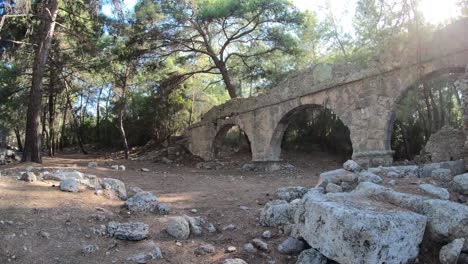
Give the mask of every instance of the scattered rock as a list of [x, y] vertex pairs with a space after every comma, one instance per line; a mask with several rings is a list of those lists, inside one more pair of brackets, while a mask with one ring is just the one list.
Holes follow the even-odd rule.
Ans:
[[171, 210], [171, 206], [167, 204], [163, 203], [158, 203], [157, 208], [158, 211], [160, 215], [169, 215]]
[[267, 230], [262, 233], [262, 238], [266, 239], [270, 239], [272, 236], [272, 235], [271, 231]]
[[177, 239], [183, 240], [187, 239], [190, 235], [190, 229], [188, 221], [183, 217], [179, 216], [177, 216], [170, 219], [169, 219], [166, 230], [168, 234]]
[[32, 172], [28, 171], [30, 172], [26, 172], [22, 174], [20, 180], [28, 182], [36, 182], [37, 180], [37, 179], [36, 175]]
[[102, 181], [102, 186], [104, 189], [114, 191], [120, 199], [125, 200], [127, 199], [127, 195], [125, 185], [122, 181], [116, 179], [110, 178], [104, 178]]
[[50, 234], [47, 232], [42, 230], [38, 232], [38, 235], [46, 239], [50, 239]]
[[468, 173], [466, 173], [464, 174], [458, 175], [453, 178], [453, 189], [456, 191], [462, 193], [460, 194], [468, 195]]
[[301, 199], [309, 190], [308, 188], [298, 186], [296, 187], [287, 187], [281, 188], [276, 191], [275, 195], [278, 200], [284, 200], [288, 202], [290, 202], [293, 200], [297, 199]]
[[196, 168], [199, 169], [214, 170], [212, 169], [217, 170], [221, 169], [224, 165], [224, 164], [218, 161], [208, 161], [206, 162], [200, 162], [196, 164]]
[[127, 240], [136, 241], [145, 239], [149, 233], [149, 227], [147, 224], [139, 222], [132, 222], [124, 223], [110, 222], [107, 228], [107, 232], [110, 237], [114, 237], [121, 240]]
[[236, 247], [232, 246], [230, 246], [226, 248], [226, 252], [229, 253], [233, 253], [237, 251]]
[[161, 250], [154, 242], [155, 241], [151, 241], [146, 244], [146, 249], [139, 253], [127, 258], [127, 261], [134, 262], [134, 263], [143, 264], [147, 263], [152, 260], [157, 259], [162, 259], [163, 257]]
[[268, 250], [268, 244], [265, 242], [259, 239], [253, 239], [252, 242], [251, 242], [254, 247], [262, 251], [263, 251], [267, 252]]
[[53, 173], [44, 172], [43, 178], [45, 179], [43, 180], [51, 180], [60, 181], [63, 179], [73, 178], [78, 180], [82, 180], [84, 178], [84, 174], [80, 172], [75, 170], [71, 171], [66, 171], [68, 170], [62, 171], [63, 170], [59, 170]]
[[208, 232], [211, 233], [216, 233], [217, 231], [216, 227], [211, 223], [208, 223], [207, 228]]
[[291, 237], [289, 237], [278, 246], [278, 249], [279, 253], [287, 255], [293, 255], [298, 254], [305, 249], [305, 243], [301, 240]]
[[111, 168], [114, 170], [118, 171], [119, 169], [119, 165], [111, 165]]
[[443, 181], [447, 181], [447, 182], [452, 180], [452, 177], [451, 172], [449, 169], [439, 168], [439, 169], [432, 170], [430, 175], [435, 179]]
[[371, 172], [367, 171], [363, 171], [358, 174], [358, 182], [363, 182], [367, 181], [379, 184], [380, 183], [382, 182], [382, 178], [379, 176]]
[[118, 169], [119, 167], [119, 170], [124, 171], [126, 170], [126, 167], [123, 165], [119, 165]]
[[221, 263], [224, 264], [248, 264], [247, 262], [241, 259], [237, 258], [233, 259], [226, 259]]
[[144, 191], [140, 188], [135, 186], [132, 186], [126, 189], [127, 194], [127, 198], [129, 198], [133, 196], [138, 193], [142, 192]]
[[360, 167], [356, 162], [352, 160], [350, 160], [346, 161], [343, 165], [343, 168], [348, 171], [355, 172], [361, 171], [359, 170], [361, 169]]
[[163, 157], [162, 156], [161, 161], [166, 164], [170, 164], [174, 162], [170, 159], [165, 157]]
[[150, 172], [150, 169], [146, 168], [141, 168], [141, 171], [144, 172]]
[[461, 252], [462, 251], [465, 240], [464, 238], [459, 238], [461, 239], [456, 239], [450, 243], [442, 247], [439, 254], [439, 259], [441, 263], [442, 264], [457, 264], [458, 259]]
[[249, 253], [256, 253], [257, 251], [257, 250], [253, 245], [252, 243], [249, 243], [245, 244], [243, 248], [245, 249], [243, 250]]
[[232, 224], [230, 224], [222, 228], [223, 231], [232, 231], [236, 229], [237, 228], [236, 225]]
[[97, 162], [89, 162], [87, 166], [89, 168], [97, 168], [98, 166]]
[[194, 214], [198, 213], [198, 210], [196, 209], [191, 209], [190, 212]]
[[355, 183], [357, 182], [358, 177], [355, 173], [348, 171], [344, 169], [336, 169], [338, 170], [334, 170], [326, 172], [320, 174], [319, 182], [316, 187], [320, 187], [325, 188], [329, 183], [333, 183], [338, 185], [342, 183], [342, 182]]
[[83, 247], [81, 251], [83, 255], [90, 255], [95, 252], [99, 250], [99, 247], [97, 245], [91, 244], [89, 245], [87, 245]]
[[297, 260], [296, 264], [327, 264], [327, 258], [324, 256], [318, 251], [314, 249], [308, 249], [301, 252]]
[[419, 187], [420, 189], [424, 191], [424, 192], [437, 197], [440, 199], [447, 200], [450, 198], [450, 194], [447, 189], [434, 186], [435, 185], [427, 184], [420, 184]]
[[326, 187], [326, 192], [329, 193], [336, 193], [343, 192], [343, 188], [342, 187], [338, 185], [333, 183], [329, 183]]
[[188, 221], [190, 228], [190, 233], [196, 236], [198, 236], [202, 235], [203, 231], [203, 225], [206, 224], [206, 220], [202, 217], [190, 217], [186, 215], [182, 216]]
[[289, 204], [283, 200], [275, 200], [267, 203], [261, 211], [260, 216], [260, 224], [267, 226], [274, 227], [287, 224], [292, 223], [292, 215], [293, 217], [295, 207]]
[[145, 192], [140, 192], [136, 194], [130, 198], [125, 202], [125, 204], [129, 211], [142, 213], [143, 212], [152, 212], [157, 209], [156, 208], [158, 204], [158, 198], [150, 192], [143, 191]]
[[210, 254], [214, 254], [215, 252], [216, 251], [214, 246], [210, 244], [203, 244], [201, 245], [193, 252], [197, 255], [203, 255]]
[[77, 179], [73, 178], [65, 178], [60, 181], [60, 190], [68, 192], [78, 192], [79, 190], [79, 182]]
[[392, 186], [396, 186], [396, 181], [395, 180], [391, 180], [387, 183]]

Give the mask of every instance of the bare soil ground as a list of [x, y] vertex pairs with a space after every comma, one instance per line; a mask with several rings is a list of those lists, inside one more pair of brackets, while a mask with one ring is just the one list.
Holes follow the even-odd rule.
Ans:
[[[278, 263], [295, 263], [295, 257], [289, 257], [277, 254], [276, 246], [286, 238], [274, 229], [258, 226], [259, 210], [271, 199], [276, 189], [287, 186], [298, 186], [313, 187], [317, 182], [319, 173], [340, 167], [341, 163], [329, 156], [319, 153], [295, 159], [294, 163], [299, 171], [291, 172], [280, 171], [271, 173], [259, 172], [242, 172], [237, 165], [220, 170], [200, 170], [191, 165], [173, 164], [167, 165], [150, 162], [115, 160], [102, 155], [60, 155], [54, 158], [45, 158], [44, 163], [46, 170], [52, 171], [58, 169], [74, 169], [103, 178], [108, 177], [123, 180], [127, 186], [137, 186], [158, 196], [160, 201], [172, 205], [171, 215], [186, 215], [204, 216], [220, 230], [230, 224], [236, 224], [237, 230], [231, 231], [219, 231], [213, 234], [206, 233], [199, 237], [191, 237], [179, 246], [164, 230], [168, 217], [154, 214], [130, 214], [123, 206], [123, 201], [111, 200], [95, 195], [93, 190], [84, 190], [78, 193], [61, 192], [54, 181], [29, 183], [16, 180], [16, 176], [30, 164], [3, 166], [0, 181], [0, 263], [126, 263], [126, 258], [139, 252], [145, 245], [146, 241], [134, 242], [122, 241], [93, 234], [92, 228], [114, 221], [124, 222], [131, 221], [142, 221], [150, 225], [150, 238], [162, 249], [164, 260], [154, 260], [148, 263], [218, 263], [224, 258], [240, 257], [252, 264], [266, 263], [272, 258]], [[264, 230], [271, 230], [274, 235], [268, 242], [271, 249], [269, 253], [250, 254], [243, 252], [243, 245], [254, 238], [260, 238]], [[197, 257], [193, 251], [202, 243], [212, 243], [216, 248], [216, 254]], [[92, 255], [82, 256], [81, 249], [87, 244], [96, 244], [100, 249]], [[109, 168], [114, 164], [126, 166], [126, 171], [115, 171]], [[98, 169], [86, 168], [89, 161], [97, 161], [99, 165]], [[227, 246], [235, 246], [238, 252], [224, 253]], [[148, 168], [151, 172], [140, 172], [141, 168]], [[191, 209], [197, 209], [197, 214], [191, 213]], [[51, 237], [44, 236], [46, 231]]]

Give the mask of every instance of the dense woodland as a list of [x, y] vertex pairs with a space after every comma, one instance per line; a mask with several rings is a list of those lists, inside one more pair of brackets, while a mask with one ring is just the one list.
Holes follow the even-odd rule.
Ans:
[[[41, 151], [51, 156], [66, 148], [77, 148], [85, 154], [91, 148], [123, 150], [127, 158], [132, 147], [143, 145], [149, 141], [162, 142], [171, 136], [180, 135], [212, 107], [232, 98], [255, 96], [272, 88], [289, 73], [303, 69], [317, 63], [334, 63], [351, 62], [364, 66], [382, 53], [393, 43], [402, 42], [410, 38], [426, 36], [443, 25], [435, 25], [424, 19], [420, 12], [417, 0], [357, 0], [351, 31], [340, 24], [331, 7], [326, 8], [320, 18], [317, 13], [300, 11], [289, 0], [140, 0], [129, 10], [122, 1], [72, 0], [0, 0], [0, 39], [2, 64], [0, 68], [0, 129], [23, 153], [23, 160], [41, 162]], [[393, 146], [399, 159], [410, 159], [418, 153], [430, 135], [445, 125], [461, 127], [460, 97], [456, 83], [459, 72], [442, 74], [414, 85], [399, 107], [393, 137]], [[349, 132], [331, 112], [311, 110], [297, 113], [286, 134], [284, 142], [289, 142], [291, 149], [305, 141], [324, 150], [350, 154]], [[459, 4], [460, 16], [468, 16], [468, 2], [461, 0]], [[112, 9], [112, 16], [105, 15], [102, 11], [104, 7]]]

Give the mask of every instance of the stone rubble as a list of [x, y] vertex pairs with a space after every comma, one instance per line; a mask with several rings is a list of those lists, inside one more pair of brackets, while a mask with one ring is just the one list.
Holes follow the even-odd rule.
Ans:
[[168, 222], [167, 225], [166, 230], [168, 234], [177, 239], [184, 240], [189, 238], [190, 234], [190, 228], [189, 223], [185, 218], [180, 216], [175, 216], [177, 217], [171, 217]]
[[457, 262], [462, 251], [465, 240], [464, 238], [459, 238], [461, 239], [456, 239], [450, 243], [442, 247], [439, 254], [439, 259], [441, 264], [457, 264]]
[[139, 222], [129, 222], [125, 223], [109, 222], [107, 228], [107, 232], [109, 236], [122, 240], [138, 241], [147, 238], [149, 234], [149, 227], [147, 224]]

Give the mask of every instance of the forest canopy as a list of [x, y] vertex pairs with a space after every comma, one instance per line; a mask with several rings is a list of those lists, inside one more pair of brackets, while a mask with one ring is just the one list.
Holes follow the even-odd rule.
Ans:
[[[41, 162], [42, 149], [52, 156], [56, 151], [78, 146], [84, 154], [89, 147], [123, 149], [127, 158], [132, 147], [144, 145], [149, 141], [162, 142], [175, 135], [180, 135], [212, 107], [233, 98], [255, 96], [271, 89], [289, 74], [319, 63], [353, 62], [364, 65], [373, 60], [392, 43], [429, 34], [444, 24], [435, 25], [425, 20], [417, 0], [356, 0], [352, 23], [346, 29], [329, 4], [324, 10], [301, 10], [288, 0], [139, 0], [130, 8], [121, 0], [73, 0], [0, 0], [0, 56], [2, 64], [0, 68], [0, 131], [24, 153], [23, 160]], [[436, 129], [442, 127], [441, 114], [447, 124], [458, 126], [457, 92], [452, 89], [453, 75], [430, 81], [438, 87], [424, 90], [434, 93], [438, 105], [425, 105], [428, 111], [438, 111], [439, 115], [430, 115], [430, 118], [440, 118], [428, 125], [429, 120], [422, 121], [415, 118], [411, 124], [401, 119], [397, 131], [415, 131], [422, 142]], [[452, 21], [468, 14], [467, 1], [460, 1], [457, 6], [458, 14]], [[411, 93], [410, 104], [423, 100]], [[301, 132], [288, 135], [303, 134], [310, 129], [302, 127]], [[112, 10], [112, 15], [103, 13], [103, 9]], [[404, 142], [403, 138], [396, 135], [396, 142]], [[296, 120], [307, 120], [305, 116]]]

